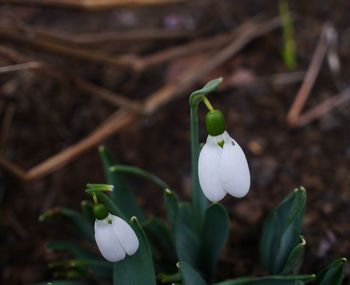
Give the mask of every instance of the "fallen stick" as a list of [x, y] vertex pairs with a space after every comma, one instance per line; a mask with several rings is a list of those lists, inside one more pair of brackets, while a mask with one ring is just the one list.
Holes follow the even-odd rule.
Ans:
[[255, 38], [272, 30], [280, 26], [280, 18], [278, 17], [263, 24], [259, 24], [250, 22], [244, 24], [238, 28], [237, 38], [230, 43], [219, 52], [212, 56], [209, 60], [202, 64], [192, 67], [181, 76], [181, 79], [162, 88], [146, 101], [144, 105], [145, 110], [143, 111], [147, 114], [154, 112], [156, 108], [158, 108], [168, 101], [169, 94], [169, 90], [173, 93], [172, 96], [176, 96], [188, 88], [189, 86], [203, 77], [226, 61], [235, 54], [241, 50], [244, 46]]
[[347, 88], [342, 92], [338, 95], [333, 96], [330, 98], [325, 100], [321, 103], [315, 107], [301, 115], [295, 123], [294, 126], [296, 127], [300, 127], [304, 126], [317, 119], [322, 117], [326, 114], [330, 112], [332, 110], [342, 105], [346, 102], [350, 100], [350, 88]]
[[20, 63], [7, 66], [0, 67], [0, 74], [5, 73], [21, 71], [26, 70], [34, 70], [41, 71], [63, 82], [63, 78], [67, 81], [71, 81], [75, 85], [77, 89], [81, 91], [92, 95], [100, 98], [107, 102], [108, 102], [117, 107], [123, 107], [137, 112], [141, 112], [142, 108], [139, 103], [133, 101], [123, 96], [110, 91], [87, 81], [63, 70], [57, 66], [53, 66], [49, 64], [41, 62], [34, 62], [28, 57], [18, 53], [6, 47], [0, 45], [0, 54], [7, 56], [13, 61], [17, 62], [24, 61], [30, 61], [26, 63]]
[[329, 36], [330, 32], [333, 27], [329, 24], [325, 24], [322, 29], [319, 40], [308, 69], [304, 80], [297, 94], [287, 115], [287, 122], [289, 126], [294, 127], [307, 100], [313, 87], [323, 62], [327, 53], [330, 41], [329, 40]]
[[[180, 95], [184, 94], [190, 87], [200, 79], [208, 74], [239, 51], [253, 39], [266, 33], [280, 26], [280, 18], [275, 18], [265, 22], [250, 23], [241, 25], [237, 30], [239, 34], [238, 38], [230, 43], [215, 55], [208, 61], [204, 62], [198, 66], [190, 66], [187, 70], [176, 83], [169, 83], [161, 88], [148, 98], [146, 100], [144, 106], [144, 113], [150, 115], [159, 110], [159, 108], [170, 102]], [[0, 157], [0, 165], [7, 169], [20, 178], [27, 181], [37, 179], [49, 174], [72, 161], [85, 152], [99, 144], [100, 142], [134, 122], [142, 116], [138, 113], [122, 108], [107, 118], [103, 123], [84, 139], [42, 162], [28, 171], [25, 171], [2, 157]]]
[[2, 3], [18, 5], [26, 5], [49, 6], [60, 7], [75, 8], [91, 10], [103, 9], [117, 7], [132, 7], [139, 6], [162, 5], [173, 4], [182, 2], [186, 2], [189, 0], [131, 0], [133, 1], [127, 0], [48, 0], [2, 0]]
[[22, 63], [6, 66], [1, 66], [0, 69], [0, 74], [6, 73], [15, 72], [23, 70], [38, 69], [42, 67], [42, 63], [36, 62], [37, 61], [34, 61], [30, 62]]
[[61, 55], [79, 60], [87, 61], [100, 64], [104, 64], [115, 67], [130, 68], [138, 72], [142, 72], [150, 68], [170, 61], [180, 57], [185, 56], [212, 49], [216, 49], [229, 42], [237, 36], [237, 28], [232, 31], [200, 39], [151, 54], [142, 57], [137, 55], [110, 55], [100, 51], [94, 51], [62, 41], [58, 38], [51, 34], [50, 36], [39, 33], [34, 29], [32, 29], [19, 23], [16, 29], [6, 26], [0, 27], [0, 36], [7, 39], [42, 50], [52, 53]]

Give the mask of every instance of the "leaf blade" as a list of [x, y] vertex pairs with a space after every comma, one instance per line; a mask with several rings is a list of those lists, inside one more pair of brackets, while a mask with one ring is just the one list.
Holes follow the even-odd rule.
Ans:
[[156, 281], [153, 263], [152, 255], [149, 243], [144, 231], [141, 226], [136, 217], [131, 218], [131, 225], [135, 232], [139, 240], [139, 247], [136, 253], [131, 256], [127, 256], [123, 261], [117, 262], [113, 264], [113, 285], [156, 285]]
[[194, 269], [188, 264], [185, 262], [181, 261], [177, 263], [177, 267], [178, 267], [181, 274], [182, 279], [184, 283], [184, 285], [207, 285], [207, 284], [198, 272]]

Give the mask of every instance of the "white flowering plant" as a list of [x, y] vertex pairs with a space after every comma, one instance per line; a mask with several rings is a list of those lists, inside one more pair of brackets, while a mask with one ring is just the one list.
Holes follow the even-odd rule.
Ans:
[[[216, 90], [223, 79], [219, 78], [209, 82], [202, 88], [192, 93], [189, 100], [191, 109], [191, 133], [192, 193], [191, 201], [180, 201], [174, 190], [160, 178], [142, 169], [118, 164], [114, 161], [106, 148], [100, 146], [99, 150], [108, 184], [87, 184], [86, 193], [90, 195], [93, 201], [82, 201], [82, 213], [65, 208], [56, 208], [48, 211], [40, 216], [41, 221], [57, 216], [61, 216], [69, 220], [85, 242], [77, 244], [69, 241], [55, 241], [48, 244], [50, 250], [68, 252], [72, 258], [49, 263], [49, 267], [53, 269], [56, 280], [50, 281], [55, 285], [96, 284], [131, 285], [154, 285], [158, 284], [189, 285], [300, 285], [308, 283], [322, 285], [339, 285], [343, 283], [345, 258], [336, 259], [318, 274], [299, 274], [303, 259], [306, 242], [301, 233], [301, 228], [306, 200], [306, 190], [302, 187], [295, 189], [277, 206], [265, 220], [260, 242], [260, 259], [267, 276], [251, 276], [219, 281], [215, 279], [216, 265], [229, 235], [229, 216], [226, 209], [219, 202], [227, 193], [236, 198], [242, 198], [248, 193], [250, 186], [250, 175], [248, 163], [241, 147], [227, 132], [223, 113], [214, 109], [206, 96]], [[129, 190], [123, 174], [136, 175], [151, 181], [162, 189], [167, 218], [146, 217], [138, 204], [134, 193]], [[201, 149], [198, 136], [198, 107], [202, 102], [208, 107], [205, 123], [208, 134], [207, 141]]]

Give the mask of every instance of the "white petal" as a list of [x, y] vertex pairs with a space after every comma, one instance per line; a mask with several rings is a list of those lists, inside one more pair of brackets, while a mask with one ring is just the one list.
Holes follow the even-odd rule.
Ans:
[[94, 228], [95, 228], [95, 239], [98, 247], [101, 253], [105, 259], [111, 262], [116, 262], [124, 259], [126, 255], [125, 251], [122, 247], [119, 242], [114, 236], [112, 232], [112, 224], [110, 224], [105, 220], [109, 218], [109, 216], [104, 220], [96, 220]]
[[128, 255], [133, 255], [137, 250], [139, 246], [139, 242], [137, 237], [134, 231], [129, 224], [119, 217], [112, 215], [111, 214], [112, 224], [113, 234], [118, 240], [120, 244], [125, 251]]
[[235, 197], [240, 198], [244, 196], [248, 193], [250, 186], [250, 173], [247, 161], [244, 153], [238, 143], [234, 140], [225, 132], [224, 135], [225, 139], [225, 143], [223, 149], [221, 160], [220, 169], [220, 175], [222, 186], [225, 191], [231, 195]]
[[226, 194], [226, 193], [221, 185], [220, 178], [219, 170], [220, 162], [221, 158], [222, 148], [217, 145], [214, 138], [208, 135], [207, 141], [200, 153], [198, 163], [198, 172], [200, 185], [204, 194], [210, 201], [215, 202], [221, 200]]

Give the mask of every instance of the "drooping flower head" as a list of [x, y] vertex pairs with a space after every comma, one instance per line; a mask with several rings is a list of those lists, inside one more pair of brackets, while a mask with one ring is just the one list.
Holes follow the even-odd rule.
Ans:
[[216, 202], [224, 198], [227, 193], [240, 199], [248, 193], [250, 186], [250, 174], [247, 161], [243, 151], [237, 142], [227, 133], [224, 118], [222, 112], [215, 110], [210, 110], [206, 117], [206, 127], [209, 134], [206, 142], [199, 155], [198, 168], [199, 181], [204, 194], [211, 202]]
[[105, 259], [111, 262], [115, 262], [123, 260], [127, 255], [131, 255], [135, 254], [139, 246], [139, 242], [137, 236], [129, 224], [121, 218], [116, 216], [109, 213], [103, 204], [99, 204], [94, 207], [94, 213], [96, 218], [94, 227], [95, 231], [95, 239], [98, 247], [101, 253]]

